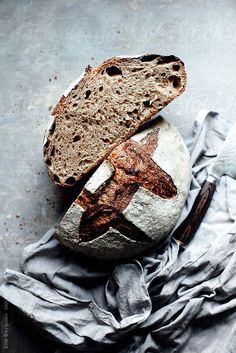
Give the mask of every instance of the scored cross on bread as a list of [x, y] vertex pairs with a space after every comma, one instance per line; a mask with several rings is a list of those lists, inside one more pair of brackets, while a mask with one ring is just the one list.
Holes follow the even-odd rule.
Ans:
[[92, 175], [63, 217], [56, 232], [57, 238], [66, 246], [75, 251], [100, 258], [110, 259], [131, 256], [147, 249], [160, 242], [173, 228], [178, 218], [186, 198], [191, 180], [191, 164], [189, 154], [178, 130], [160, 116], [136, 134], [115, 148]]
[[47, 134], [47, 139], [44, 146], [44, 158], [50, 177], [58, 184], [65, 186], [72, 186], [86, 173], [105, 159], [114, 148], [134, 134], [141, 125], [155, 115], [165, 106], [185, 90], [186, 75], [183, 62], [175, 56], [163, 56], [155, 54], [149, 54], [136, 57], [113, 57], [95, 68], [88, 67], [85, 71], [84, 75], [70, 91], [64, 95], [56, 106], [52, 114], [54, 118], [53, 123]]
[[149, 133], [139, 143], [130, 139], [114, 149], [107, 159], [114, 171], [113, 175], [94, 193], [89, 192], [85, 187], [75, 202], [85, 210], [81, 220], [79, 232], [81, 241], [87, 241], [97, 237], [108, 230], [110, 226], [120, 231], [125, 235], [129, 237], [133, 237], [137, 240], [148, 240], [147, 236], [133, 225], [124, 218], [122, 212], [127, 207], [135, 193], [141, 186], [153, 193], [165, 199], [171, 198], [177, 195], [177, 189], [170, 176], [155, 163], [151, 158], [158, 144], [158, 129]]

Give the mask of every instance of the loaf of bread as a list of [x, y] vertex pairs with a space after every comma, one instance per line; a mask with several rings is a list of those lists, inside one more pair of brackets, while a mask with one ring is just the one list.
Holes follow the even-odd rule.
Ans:
[[142, 124], [154, 116], [165, 106], [185, 90], [186, 75], [183, 62], [175, 56], [164, 56], [153, 54], [148, 54], [136, 57], [113, 57], [95, 68], [88, 67], [79, 79], [66, 91], [53, 111], [52, 115], [53, 121], [46, 135], [44, 146], [44, 158], [50, 177], [58, 184], [65, 186], [72, 186], [86, 173], [104, 160], [112, 150], [133, 135]]
[[57, 230], [57, 236], [60, 241], [70, 248], [98, 258], [118, 258], [132, 256], [159, 243], [171, 230], [174, 226], [186, 199], [191, 179], [191, 167], [189, 154], [183, 141], [177, 129], [163, 118], [159, 117], [139, 132], [126, 141], [118, 145], [107, 157], [88, 181], [79, 195], [64, 216]]

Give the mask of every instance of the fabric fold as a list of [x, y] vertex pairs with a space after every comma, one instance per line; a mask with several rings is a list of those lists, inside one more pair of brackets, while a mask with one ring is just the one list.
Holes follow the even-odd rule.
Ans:
[[[190, 211], [202, 183], [207, 175], [207, 169], [214, 159], [223, 143], [230, 124], [217, 113], [204, 110], [199, 113], [194, 122], [192, 134], [186, 143], [191, 155], [193, 165], [191, 186], [188, 198], [174, 229], [161, 245], [134, 258], [120, 261], [105, 261], [90, 259], [84, 256], [76, 254], [65, 248], [54, 238], [55, 225], [39, 241], [25, 248], [22, 261], [22, 273], [6, 269], [4, 282], [0, 288], [0, 295], [19, 308], [48, 334], [53, 339], [66, 344], [81, 351], [100, 351], [109, 344], [121, 353], [127, 352], [144, 353], [150, 352], [189, 353], [231, 352], [236, 350], [235, 328], [236, 312], [236, 258], [235, 254], [236, 244], [236, 198], [236, 181], [224, 175], [218, 184], [209, 209], [199, 228], [186, 250], [182, 252], [177, 242], [170, 236]], [[216, 333], [224, 332], [220, 340], [216, 345]], [[125, 339], [129, 343], [124, 348]]]

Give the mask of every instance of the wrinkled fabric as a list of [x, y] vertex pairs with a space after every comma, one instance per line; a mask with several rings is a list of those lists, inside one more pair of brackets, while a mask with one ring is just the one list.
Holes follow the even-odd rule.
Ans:
[[[172, 234], [154, 249], [134, 258], [118, 261], [104, 261], [91, 259], [79, 254], [75, 254], [61, 245], [54, 237], [55, 225], [37, 242], [25, 248], [22, 263], [22, 272], [6, 269], [4, 282], [0, 288], [0, 295], [19, 308], [47, 333], [51, 338], [68, 345], [80, 351], [101, 351], [109, 346], [115, 352], [133, 352], [137, 353], [166, 352], [170, 353], [181, 352], [185, 353], [236, 352], [236, 257], [235, 253], [236, 243], [236, 180], [224, 175], [218, 184], [208, 211], [196, 233], [185, 251], [180, 249]], [[191, 188], [185, 205], [175, 228], [182, 222], [190, 211], [201, 185], [207, 176], [207, 168], [216, 156], [230, 127], [230, 123], [214, 112], [201, 111], [195, 119], [191, 136], [186, 142], [193, 163]]]

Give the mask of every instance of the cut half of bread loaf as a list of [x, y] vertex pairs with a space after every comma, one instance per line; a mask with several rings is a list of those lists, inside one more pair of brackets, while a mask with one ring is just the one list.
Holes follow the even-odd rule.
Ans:
[[64, 94], [52, 112], [53, 122], [46, 135], [44, 146], [44, 158], [50, 177], [58, 184], [65, 186], [72, 186], [86, 173], [101, 162], [116, 146], [125, 141], [144, 123], [155, 115], [165, 106], [185, 90], [186, 74], [183, 62], [175, 56], [164, 56], [153, 54], [148, 54], [136, 57], [113, 57], [95, 68], [88, 66], [82, 76]]

